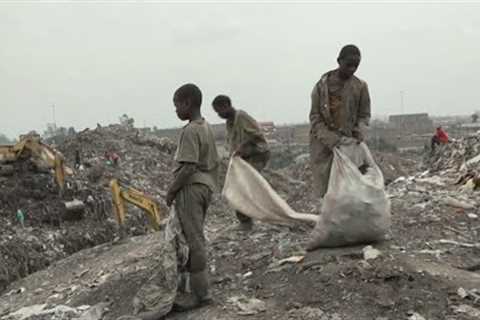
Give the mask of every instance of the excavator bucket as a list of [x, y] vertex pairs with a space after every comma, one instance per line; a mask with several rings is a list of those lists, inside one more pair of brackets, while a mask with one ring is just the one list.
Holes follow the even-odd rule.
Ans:
[[0, 148], [0, 163], [6, 163], [15, 161], [17, 158], [17, 152], [15, 151], [13, 146], [7, 145], [1, 145]]

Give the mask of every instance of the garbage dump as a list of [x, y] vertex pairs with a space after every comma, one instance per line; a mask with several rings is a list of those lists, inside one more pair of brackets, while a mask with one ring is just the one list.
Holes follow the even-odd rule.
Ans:
[[428, 168], [430, 170], [435, 172], [448, 169], [466, 169], [465, 165], [477, 167], [480, 160], [480, 135], [475, 134], [454, 140], [446, 144], [441, 145], [432, 153], [425, 153], [423, 164], [424, 168]]
[[[459, 171], [464, 161], [455, 160], [438, 171], [428, 167], [418, 173], [414, 162], [394, 154], [378, 154], [373, 155], [386, 176], [384, 167], [393, 168], [386, 190], [392, 206], [392, 227], [384, 243], [336, 249], [323, 249], [307, 253], [304, 248], [310, 239], [311, 227], [304, 224], [286, 225], [256, 224], [250, 233], [232, 230], [236, 219], [233, 210], [217, 196], [209, 211], [205, 231], [209, 242], [210, 272], [215, 304], [189, 313], [168, 315], [167, 319], [270, 319], [289, 320], [322, 319], [328, 320], [375, 319], [474, 319], [480, 308], [477, 298], [480, 285], [478, 253], [480, 222], [478, 207], [480, 193], [470, 186], [472, 177], [467, 175], [475, 166]], [[1, 251], [9, 259], [1, 260], [3, 288], [0, 298], [0, 318], [32, 320], [47, 319], [99, 319], [110, 320], [133, 313], [135, 297], [145, 300], [149, 280], [160, 274], [162, 259], [158, 252], [165, 251], [162, 232], [145, 235], [148, 224], [143, 213], [134, 207], [128, 207], [127, 230], [132, 239], [118, 240], [118, 227], [110, 207], [111, 195], [107, 185], [111, 178], [122, 179], [138, 189], [149, 193], [163, 205], [163, 196], [169, 181], [172, 167], [171, 141], [167, 143], [168, 149], [148, 141], [161, 139], [136, 135], [135, 129], [118, 126], [108, 126], [85, 131], [77, 134], [58, 146], [70, 165], [74, 162], [76, 149], [80, 150], [82, 161], [74, 176], [68, 179], [65, 195], [59, 196], [51, 174], [14, 168], [13, 179], [6, 176], [0, 179], [8, 194], [1, 193]], [[273, 189], [296, 212], [316, 213], [318, 204], [312, 192], [308, 159], [297, 156], [295, 160], [280, 170], [266, 169], [263, 175]], [[104, 153], [117, 153], [118, 161], [116, 165]], [[68, 206], [74, 219], [64, 219]], [[222, 162], [221, 172], [225, 176], [228, 162]], [[477, 156], [472, 154], [466, 161]]]
[[[81, 165], [75, 170], [73, 175], [67, 177], [64, 191], [60, 194], [53, 175], [48, 171], [39, 171], [31, 161], [27, 159], [10, 164], [9, 175], [0, 175], [0, 257], [0, 292], [4, 289], [8, 283], [44, 268], [59, 259], [66, 257], [79, 250], [110, 241], [118, 237], [118, 227], [112, 211], [111, 197], [109, 183], [112, 178], [128, 181], [139, 189], [148, 192], [160, 202], [170, 179], [172, 155], [175, 145], [171, 140], [139, 135], [134, 131], [121, 125], [113, 125], [84, 131], [68, 138], [62, 145], [57, 146], [66, 158], [66, 163], [73, 169], [77, 150], [81, 155]], [[127, 223], [127, 234], [140, 235], [148, 232], [144, 214], [138, 209], [133, 207]], [[121, 159], [115, 167], [105, 156], [106, 152], [116, 152]], [[16, 213], [21, 210], [21, 216]]]

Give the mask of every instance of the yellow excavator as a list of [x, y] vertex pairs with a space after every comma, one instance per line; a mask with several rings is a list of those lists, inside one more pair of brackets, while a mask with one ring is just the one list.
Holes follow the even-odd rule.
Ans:
[[65, 176], [73, 174], [73, 171], [64, 164], [64, 158], [62, 154], [56, 150], [40, 141], [40, 137], [35, 135], [27, 135], [23, 136], [20, 136], [20, 141], [14, 145], [0, 145], [0, 165], [6, 163], [11, 163], [23, 159], [30, 158], [37, 167], [47, 169], [54, 169], [55, 179], [60, 189], [63, 190], [65, 182]]
[[134, 205], [142, 209], [146, 212], [150, 226], [156, 231], [160, 230], [162, 223], [166, 217], [166, 215], [160, 208], [156, 201], [142, 192], [135, 189], [127, 185], [128, 184], [117, 179], [113, 179], [110, 183], [111, 190], [114, 209], [118, 223], [122, 226], [124, 225], [126, 212], [125, 205], [125, 201]]

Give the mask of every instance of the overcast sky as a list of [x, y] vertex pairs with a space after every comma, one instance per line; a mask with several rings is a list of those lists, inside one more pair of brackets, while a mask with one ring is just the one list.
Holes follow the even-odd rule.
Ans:
[[369, 83], [373, 113], [381, 116], [401, 112], [400, 91], [405, 91], [405, 112], [428, 112], [432, 114], [470, 114], [480, 108], [480, 4], [356, 4], [232, 3], [228, 4], [210, 3], [173, 4], [145, 2], [86, 2], [9, 4], [2, 1], [0, 5], [0, 131], [12, 137], [32, 129], [42, 131], [53, 118], [52, 105], [56, 105], [56, 124], [79, 129], [116, 122], [121, 114], [126, 113], [135, 118], [137, 126], [173, 127], [182, 124], [175, 116], [171, 93], [179, 86], [192, 81], [202, 89], [204, 96], [204, 114], [211, 123], [221, 122], [211, 110], [210, 104], [215, 95], [222, 93], [230, 95], [236, 107], [244, 109], [261, 121], [272, 120], [278, 123], [308, 122], [310, 90], [323, 73], [336, 67], [336, 57], [343, 44], [356, 43], [362, 51], [362, 62], [356, 75]]

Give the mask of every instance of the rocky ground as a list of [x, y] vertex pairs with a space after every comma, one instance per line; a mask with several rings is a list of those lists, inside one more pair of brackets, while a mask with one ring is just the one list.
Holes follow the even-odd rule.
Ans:
[[[480, 268], [479, 249], [480, 213], [478, 207], [480, 196], [473, 182], [478, 164], [467, 161], [475, 156], [475, 139], [469, 138], [450, 146], [444, 157], [436, 155], [423, 164], [426, 170], [418, 171], [415, 162], [392, 154], [375, 155], [390, 183], [387, 188], [392, 204], [393, 222], [388, 241], [367, 247], [363, 246], [305, 252], [304, 248], [312, 226], [297, 224], [287, 227], [258, 223], [252, 232], [246, 233], [232, 230], [235, 223], [234, 213], [218, 197], [210, 209], [206, 230], [210, 246], [210, 271], [215, 304], [190, 313], [169, 315], [166, 319], [325, 319], [377, 319], [480, 319]], [[27, 238], [37, 230], [43, 234], [60, 233], [71, 224], [86, 233], [92, 233], [105, 224], [113, 231], [108, 237], [51, 257], [40, 250], [36, 255], [47, 261], [36, 270], [44, 269], [24, 278], [32, 269], [16, 276], [21, 279], [8, 285], [0, 298], [0, 319], [23, 319], [28, 320], [51, 319], [112, 319], [132, 311], [131, 301], [137, 290], [158, 265], [155, 253], [161, 251], [162, 233], [142, 235], [122, 241], [111, 241], [116, 237], [114, 220], [96, 217], [97, 222], [87, 214], [81, 221], [63, 223], [59, 226], [41, 225], [30, 218], [26, 229], [20, 228], [11, 215], [2, 214], [16, 238], [7, 244]], [[72, 151], [81, 146], [93, 148], [88, 160], [98, 165], [104, 148], [115, 148], [122, 158], [120, 169], [105, 165], [99, 182], [88, 180], [89, 168], [78, 177], [89, 186], [102, 185], [112, 176], [126, 174], [131, 182], [143, 190], [164, 190], [168, 177], [170, 156], [164, 142], [135, 138], [135, 133], [126, 133], [117, 128], [109, 128], [108, 135], [96, 130], [83, 133], [62, 150], [70, 160]], [[315, 210], [315, 199], [312, 192], [308, 161], [300, 155], [290, 165], [277, 170], [267, 170], [265, 175], [275, 189], [298, 211], [311, 212]], [[141, 213], [131, 209], [139, 220], [131, 221], [130, 234], [144, 234], [145, 230]], [[153, 170], [164, 179], [154, 179], [147, 173]], [[166, 159], [151, 163], [161, 151]], [[24, 309], [15, 316], [11, 314], [21, 308], [32, 306], [37, 308]], [[100, 247], [73, 252], [103, 242]], [[13, 268], [16, 262], [9, 262], [2, 270]], [[34, 243], [24, 242], [27, 251]], [[115, 147], [107, 146], [108, 139]]]

